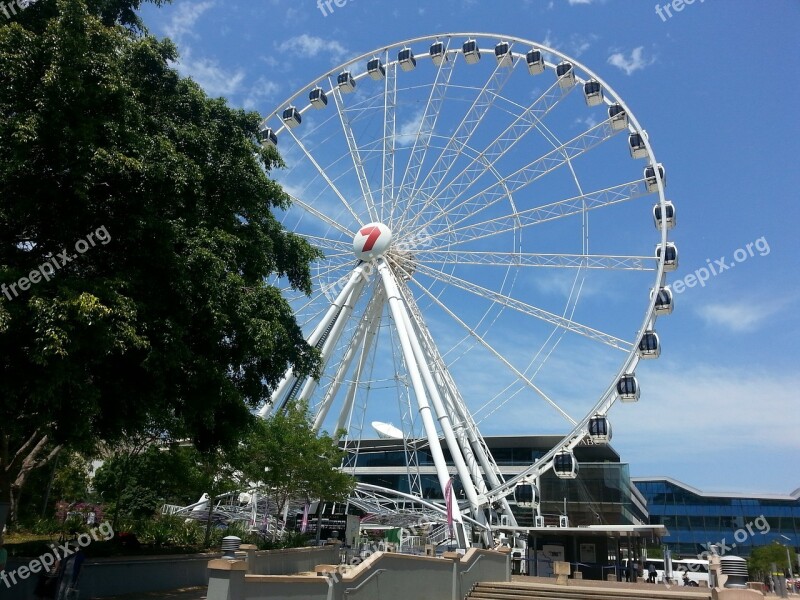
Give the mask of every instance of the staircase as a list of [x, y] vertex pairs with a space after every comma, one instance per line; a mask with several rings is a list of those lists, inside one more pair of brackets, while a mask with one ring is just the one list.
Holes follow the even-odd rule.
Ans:
[[709, 589], [688, 591], [682, 586], [673, 586], [669, 588], [663, 585], [618, 583], [582, 580], [570, 580], [568, 585], [556, 585], [553, 579], [537, 578], [525, 578], [532, 580], [523, 582], [519, 581], [476, 584], [466, 598], [468, 600], [710, 600], [711, 594]]

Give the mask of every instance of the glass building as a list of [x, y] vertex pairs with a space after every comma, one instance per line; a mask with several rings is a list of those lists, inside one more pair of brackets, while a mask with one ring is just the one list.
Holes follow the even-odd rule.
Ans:
[[[547, 525], [558, 525], [560, 516], [567, 515], [570, 526], [595, 525], [639, 525], [648, 523], [646, 503], [643, 497], [631, 482], [628, 464], [620, 462], [620, 456], [611, 446], [585, 444], [575, 448], [575, 456], [579, 464], [578, 477], [572, 480], [560, 479], [550, 470], [539, 481], [541, 512]], [[406, 467], [409, 453], [400, 439], [363, 440], [347, 471], [353, 473], [359, 481], [403, 492], [410, 493], [413, 478]], [[560, 436], [487, 436], [485, 441], [503, 476], [507, 478], [517, 474], [540, 458], [561, 440]], [[417, 464], [423, 498], [441, 502], [443, 497], [429, 448], [422, 444], [414, 449], [411, 458]], [[532, 510], [519, 508], [508, 497], [519, 526], [534, 526]], [[464, 498], [460, 482], [455, 478], [454, 487], [457, 497]], [[448, 465], [453, 465], [446, 445], [443, 449]]]
[[633, 483], [646, 499], [651, 524], [663, 524], [671, 534], [661, 540], [675, 553], [686, 556], [694, 556], [706, 550], [707, 544], [720, 544], [723, 553], [744, 556], [749, 555], [753, 547], [777, 542], [800, 549], [800, 487], [789, 495], [729, 493], [707, 493], [668, 477], [654, 478], [632, 478]]

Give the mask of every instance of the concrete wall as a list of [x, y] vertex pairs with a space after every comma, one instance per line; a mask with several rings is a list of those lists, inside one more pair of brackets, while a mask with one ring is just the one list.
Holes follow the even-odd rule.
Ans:
[[317, 564], [339, 564], [339, 546], [327, 546], [266, 551], [247, 551], [248, 574], [257, 575], [289, 575], [306, 572], [313, 572]]
[[[80, 599], [97, 598], [133, 593], [144, 593], [207, 585], [209, 581], [208, 574], [208, 561], [219, 557], [220, 553], [206, 554], [200, 554], [126, 558], [108, 558], [87, 560], [83, 566], [79, 582]], [[338, 563], [338, 548], [333, 546], [254, 552], [254, 572], [259, 574], [286, 575], [314, 570], [315, 564]], [[0, 579], [0, 600], [30, 600], [40, 575], [34, 574], [23, 581], [17, 580], [17, 584], [9, 588]], [[7, 573], [29, 564], [31, 558], [15, 558], [10, 560], [6, 568]]]
[[[220, 554], [204, 554], [125, 558], [88, 559], [83, 565], [78, 585], [81, 599], [102, 597], [133, 593], [169, 590], [185, 587], [204, 586], [208, 581], [207, 563]], [[33, 574], [27, 579], [8, 588], [0, 581], [0, 600], [28, 600], [33, 597], [33, 592], [39, 578], [39, 574]], [[16, 558], [6, 566], [7, 573], [29, 564], [30, 558]]]
[[508, 553], [472, 549], [464, 556], [448, 553], [442, 558], [425, 557], [379, 552], [374, 554], [353, 570], [344, 575], [337, 572], [326, 576], [271, 576], [247, 574], [247, 563], [243, 561], [215, 560], [209, 563], [210, 577], [207, 600], [265, 600], [269, 598], [283, 598], [295, 600], [425, 600], [462, 599], [475, 583], [481, 581], [510, 581], [510, 562]]

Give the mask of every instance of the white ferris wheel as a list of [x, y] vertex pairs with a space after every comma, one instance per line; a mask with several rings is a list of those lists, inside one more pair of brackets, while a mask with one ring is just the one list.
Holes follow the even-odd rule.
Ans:
[[[673, 300], [664, 275], [677, 267], [677, 249], [667, 236], [675, 221], [675, 206], [665, 199], [665, 170], [656, 160], [648, 137], [624, 101], [595, 72], [557, 50], [521, 38], [481, 33], [448, 33], [405, 40], [356, 57], [300, 88], [261, 123], [261, 143], [277, 146], [287, 166], [275, 175], [293, 202], [282, 218], [287, 228], [304, 236], [326, 256], [313, 265], [314, 289], [310, 298], [283, 286], [309, 342], [320, 350], [324, 367], [319, 380], [297, 378], [290, 370], [260, 414], [265, 416], [299, 399], [308, 403], [318, 428], [347, 431], [343, 438], [355, 466], [362, 438], [373, 437], [369, 424], [375, 421], [407, 451], [403, 491], [360, 484], [357, 494], [365, 507], [380, 510], [391, 497], [435, 513], [443, 508], [424, 499], [417, 452], [423, 446], [433, 463], [441, 491], [454, 476], [463, 490], [463, 500], [451, 508], [461, 544], [465, 542], [464, 526], [487, 528], [489, 509], [515, 523], [508, 501], [531, 502], [537, 477], [550, 468], [560, 477], [575, 478], [577, 466], [573, 451], [577, 444], [610, 440], [609, 410], [616, 401], [638, 400], [637, 363], [661, 353], [655, 319], [672, 311]], [[504, 480], [478, 429], [559, 434], [560, 440], [552, 450], [512, 478]]]

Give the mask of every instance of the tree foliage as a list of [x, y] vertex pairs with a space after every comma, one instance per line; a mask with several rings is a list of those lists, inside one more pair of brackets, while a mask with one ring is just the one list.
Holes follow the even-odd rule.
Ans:
[[[177, 438], [188, 438], [204, 450], [235, 443], [252, 418], [251, 410], [265, 400], [289, 365], [301, 374], [315, 371], [318, 354], [307, 345], [289, 307], [277, 287], [266, 283], [273, 276], [306, 293], [310, 291], [309, 263], [319, 255], [306, 241], [284, 230], [272, 212], [288, 207], [288, 197], [268, 174], [282, 163], [276, 153], [257, 144], [258, 114], [229, 108], [223, 99], [209, 99], [193, 81], [180, 77], [170, 65], [178, 56], [170, 40], [159, 41], [143, 31], [135, 13], [141, 0], [53, 0], [34, 3], [0, 28], [0, 283], [7, 285], [0, 297], [0, 503], [18, 493], [30, 471], [48, 461], [63, 444], [79, 449], [153, 428]], [[43, 264], [71, 255], [47, 280], [19, 285]], [[76, 254], [76, 243], [104, 230], [109, 240]]]
[[[748, 560], [748, 568], [751, 578], [757, 575], [766, 575], [772, 573], [772, 569], [771, 564], [775, 564], [779, 572], [788, 572], [789, 565], [787, 563], [787, 546], [777, 543], [754, 547]], [[792, 565], [797, 565], [797, 556], [793, 548], [789, 548], [789, 557]]]
[[295, 499], [322, 499], [334, 501], [344, 500], [354, 487], [354, 479], [339, 469], [344, 455], [335, 438], [326, 433], [317, 434], [312, 427], [312, 421], [305, 405], [290, 403], [284, 412], [277, 412], [265, 420], [254, 423], [249, 434], [238, 450], [244, 455], [238, 460], [243, 478], [248, 485], [255, 484], [271, 497], [278, 513], [282, 512], [288, 501]]
[[199, 465], [199, 453], [193, 448], [179, 445], [165, 446], [150, 445], [140, 453], [134, 454], [117, 452], [98, 469], [93, 484], [97, 493], [112, 514], [133, 519], [140, 519], [153, 516], [163, 504], [174, 504], [185, 506], [197, 501], [206, 490], [205, 477]]

